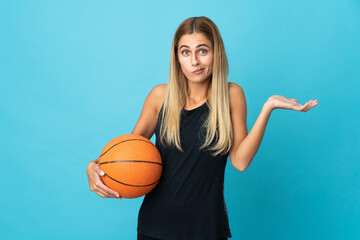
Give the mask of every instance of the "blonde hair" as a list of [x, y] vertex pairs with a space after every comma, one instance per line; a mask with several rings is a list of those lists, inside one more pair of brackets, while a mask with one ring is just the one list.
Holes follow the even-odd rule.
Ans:
[[[205, 35], [212, 43], [214, 51], [213, 60], [213, 71], [209, 81], [210, 81], [207, 93], [210, 112], [202, 127], [206, 129], [206, 134], [204, 143], [200, 147], [200, 149], [209, 148], [213, 156], [221, 154], [225, 154], [229, 152], [233, 139], [232, 125], [230, 116], [229, 97], [227, 75], [228, 77], [228, 63], [223, 42], [219, 31], [216, 24], [206, 17], [202, 16], [200, 17], [192, 17], [185, 20], [180, 24], [174, 35], [171, 51], [170, 64], [170, 68], [167, 91], [164, 102], [161, 120], [162, 122], [160, 130], [160, 140], [164, 146], [164, 140], [169, 146], [174, 146], [182, 152], [183, 152], [180, 141], [180, 123], [181, 111], [184, 106], [189, 95], [187, 79], [183, 73], [178, 58], [178, 44], [180, 39], [184, 34], [201, 33]], [[216, 140], [214, 145], [210, 147], [210, 145], [214, 139]]]

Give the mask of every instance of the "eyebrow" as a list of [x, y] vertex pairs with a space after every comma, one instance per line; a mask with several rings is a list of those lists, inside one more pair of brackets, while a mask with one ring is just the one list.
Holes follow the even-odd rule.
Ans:
[[[209, 48], [209, 46], [203, 43], [204, 44], [200, 44], [195, 47], [197, 48], [203, 46], [205, 46]], [[181, 45], [179, 49], [179, 50], [183, 47], [191, 48], [189, 46], [185, 45]]]

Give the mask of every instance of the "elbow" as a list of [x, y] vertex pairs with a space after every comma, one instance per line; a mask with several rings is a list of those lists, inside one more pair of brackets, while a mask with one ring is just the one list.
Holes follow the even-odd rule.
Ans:
[[238, 161], [238, 163], [236, 167], [235, 167], [238, 171], [243, 172], [247, 169], [249, 165], [245, 163], [247, 163], [250, 161]]
[[233, 167], [237, 170], [241, 172], [244, 172], [248, 167], [251, 161], [249, 160], [247, 156], [241, 155], [235, 155], [235, 153], [231, 154], [229, 154], [230, 160]]
[[237, 170], [241, 172], [244, 172], [248, 167], [251, 161], [252, 160], [248, 159], [249, 158], [243, 155], [242, 156], [231, 154], [233, 155], [229, 155], [232, 166]]
[[237, 170], [241, 172], [243, 172], [248, 168], [240, 164], [237, 163], [239, 162], [232, 162], [232, 166]]
[[237, 170], [241, 172], [243, 172], [248, 168], [246, 167], [239, 167]]

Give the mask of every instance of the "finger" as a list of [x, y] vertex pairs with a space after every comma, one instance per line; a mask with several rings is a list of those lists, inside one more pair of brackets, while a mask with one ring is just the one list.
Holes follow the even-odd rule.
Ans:
[[313, 101], [311, 99], [307, 104], [305, 111], [306, 113], [312, 106]]
[[310, 110], [314, 105], [314, 100], [311, 100], [309, 104], [308, 110]]
[[95, 172], [93, 182], [92, 180], [93, 191], [100, 195], [99, 193], [100, 193], [104, 196], [108, 196], [109, 195], [103, 188], [103, 186], [105, 186], [102, 181], [100, 177], [103, 174], [100, 172], [104, 172], [99, 168], [98, 164], [95, 164], [94, 167]]
[[305, 111], [306, 107], [308, 103], [307, 103], [304, 105], [298, 104], [298, 106], [297, 110], [300, 111]]
[[105, 172], [100, 168], [99, 164], [95, 164], [94, 167], [95, 172], [96, 170], [97, 175], [102, 176], [106, 175], [105, 174]]
[[95, 191], [96, 194], [103, 198], [108, 198], [105, 194], [98, 192], [100, 193], [96, 192]]
[[104, 184], [103, 183], [100, 177], [99, 176], [99, 181], [102, 183], [98, 183], [99, 187], [107, 193], [108, 194], [113, 196], [111, 197], [121, 197], [119, 193], [111, 189]]
[[307, 102], [304, 106], [302, 110], [304, 112], [306, 112], [308, 110], [309, 102]]
[[295, 104], [295, 110], [300, 111], [302, 111], [304, 107], [303, 105], [299, 104]]
[[106, 198], [108, 197], [105, 192], [104, 192], [99, 188], [96, 186], [94, 186], [92, 191], [101, 197]]
[[108, 197], [115, 197], [115, 195], [110, 193], [106, 190], [107, 186], [103, 183], [99, 175], [98, 174], [94, 174], [94, 179], [92, 179], [91, 187], [92, 191], [97, 192], [95, 193], [100, 193], [107, 196]]
[[119, 193], [109, 188], [105, 185], [103, 185], [103, 189], [110, 195], [114, 198], [114, 197], [117, 198], [122, 198]]
[[121, 198], [120, 194], [115, 191], [114, 191], [106, 186], [107, 185], [104, 185], [100, 177], [101, 176], [105, 176], [106, 173], [98, 166], [100, 165], [96, 165], [94, 168], [97, 173], [98, 176], [97, 181], [99, 181], [97, 185], [105, 195], [114, 198]]
[[309, 105], [309, 109], [311, 109], [314, 105], [315, 107], [315, 101], [313, 100], [311, 100], [311, 104]]
[[316, 100], [314, 100], [313, 105], [313, 107], [317, 105], [318, 105], [318, 101]]
[[101, 195], [107, 198], [114, 198], [115, 196], [107, 191], [102, 187], [101, 183], [97, 183], [97, 184], [94, 188], [94, 193], [95, 191], [98, 195], [102, 194]]
[[100, 177], [98, 176], [97, 180], [96, 185], [99, 189], [99, 191], [104, 192], [102, 193], [106, 195], [106, 196], [114, 198], [115, 197], [121, 197], [120, 194], [106, 186], [102, 181]]
[[98, 192], [94, 192], [97, 193], [100, 197], [105, 198], [107, 197], [103, 194]]

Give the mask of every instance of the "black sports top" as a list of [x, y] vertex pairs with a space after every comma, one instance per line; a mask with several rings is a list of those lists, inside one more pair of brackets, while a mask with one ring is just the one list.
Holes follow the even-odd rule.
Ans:
[[181, 113], [180, 130], [181, 145], [184, 151], [183, 153], [178, 150], [174, 147], [168, 147], [161, 144], [159, 137], [161, 112], [163, 108], [163, 105], [158, 116], [158, 121], [155, 132], [156, 136], [156, 145], [161, 155], [163, 163], [163, 168], [162, 175], [158, 184], [152, 191], [145, 195], [139, 211], [137, 232], [155, 238], [163, 240], [215, 240], [227, 237], [232, 237], [230, 231], [227, 210], [224, 198], [224, 175], [228, 154], [216, 157], [212, 157], [209, 151], [197, 149], [201, 144], [200, 140], [205, 138], [205, 130], [200, 132], [200, 128], [209, 113], [209, 108], [206, 101], [203, 105], [191, 110], [182, 109]]

